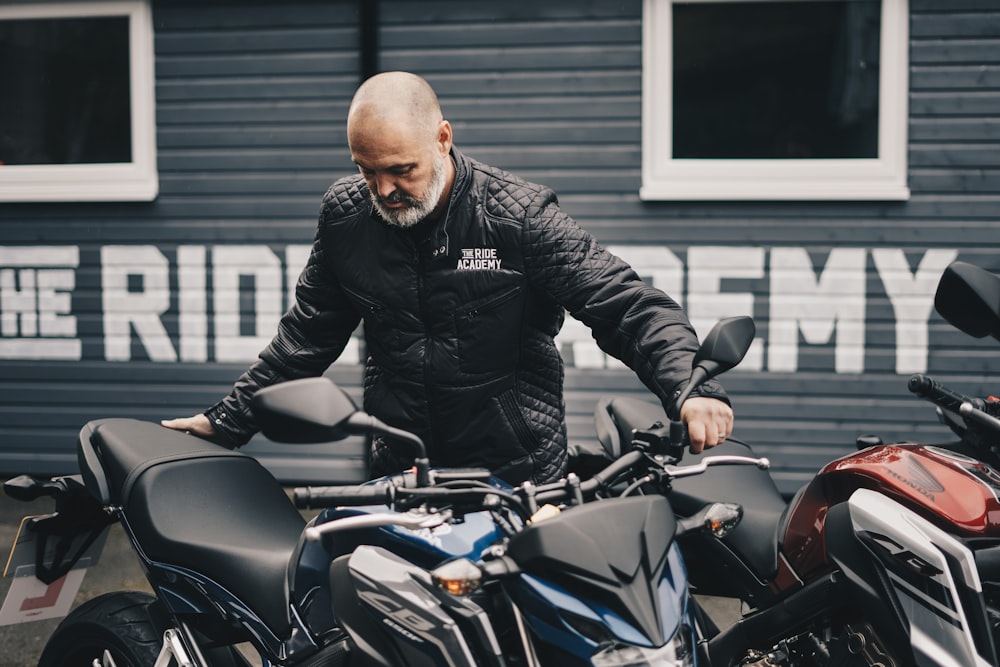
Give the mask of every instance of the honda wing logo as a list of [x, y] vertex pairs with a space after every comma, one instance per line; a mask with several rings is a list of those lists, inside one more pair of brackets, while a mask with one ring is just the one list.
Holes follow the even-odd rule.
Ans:
[[891, 468], [886, 469], [887, 474], [925, 496], [933, 502], [936, 494], [945, 490], [941, 483], [919, 460], [916, 456], [910, 455], [906, 457], [906, 474], [904, 475]]

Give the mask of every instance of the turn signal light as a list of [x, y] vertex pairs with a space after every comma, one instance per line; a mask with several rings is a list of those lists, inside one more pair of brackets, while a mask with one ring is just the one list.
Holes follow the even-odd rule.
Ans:
[[743, 514], [743, 509], [741, 505], [733, 503], [716, 503], [709, 507], [704, 516], [704, 527], [719, 538], [724, 537], [730, 533], [741, 521]]
[[452, 595], [459, 596], [469, 595], [479, 589], [482, 578], [482, 572], [471, 560], [460, 558], [448, 562], [431, 571], [431, 577], [438, 588]]

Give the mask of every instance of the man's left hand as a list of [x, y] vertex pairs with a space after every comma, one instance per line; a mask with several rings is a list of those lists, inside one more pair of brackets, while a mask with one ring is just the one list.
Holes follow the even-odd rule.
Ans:
[[704, 449], [713, 447], [724, 441], [732, 432], [734, 417], [731, 407], [723, 401], [710, 397], [694, 396], [685, 401], [680, 413], [681, 419], [687, 426], [690, 444], [689, 451], [693, 454], [699, 453]]

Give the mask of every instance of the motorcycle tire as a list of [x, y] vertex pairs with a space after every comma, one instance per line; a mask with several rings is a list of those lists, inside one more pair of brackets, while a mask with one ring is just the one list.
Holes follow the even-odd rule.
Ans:
[[[150, 606], [156, 602], [156, 598], [141, 592], [116, 592], [102, 595], [88, 601], [70, 613], [58, 626], [43, 650], [37, 667], [70, 667], [111, 664], [117, 667], [153, 667], [162, 647], [162, 634], [155, 627], [150, 614]], [[114, 662], [104, 661], [105, 650]]]

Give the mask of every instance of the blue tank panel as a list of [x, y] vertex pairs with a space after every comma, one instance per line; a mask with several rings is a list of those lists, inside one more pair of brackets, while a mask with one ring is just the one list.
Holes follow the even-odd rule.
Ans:
[[[290, 573], [289, 598], [308, 627], [317, 638], [337, 626], [330, 593], [329, 571], [332, 560], [350, 553], [361, 544], [380, 546], [428, 570], [452, 558], [468, 558], [476, 562], [484, 550], [504, 537], [490, 513], [484, 511], [464, 515], [461, 519], [430, 529], [415, 530], [396, 526], [387, 526], [358, 529], [327, 534], [315, 542], [306, 540], [304, 534], [292, 559], [295, 564]], [[341, 518], [369, 514], [383, 514], [391, 511], [384, 504], [360, 507], [338, 507], [324, 510], [311, 521], [309, 525], [318, 525]], [[494, 479], [493, 484], [499, 488], [510, 488], [501, 481]]]

